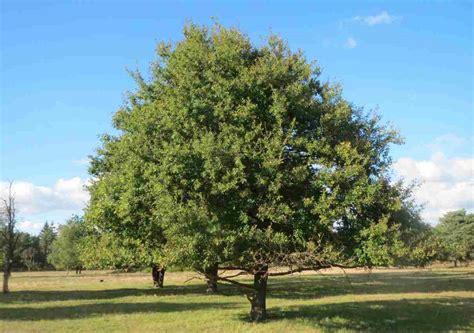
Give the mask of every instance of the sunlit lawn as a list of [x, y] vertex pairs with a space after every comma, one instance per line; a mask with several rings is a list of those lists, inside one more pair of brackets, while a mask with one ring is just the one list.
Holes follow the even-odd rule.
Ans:
[[351, 330], [385, 332], [390, 331], [447, 331], [451, 330], [474, 331], [474, 268], [391, 271], [380, 271], [370, 273], [350, 272], [346, 275], [335, 271], [318, 274], [270, 278], [268, 308], [270, 318], [266, 323], [256, 324], [248, 322], [249, 302], [232, 286], [220, 286], [220, 295], [208, 296], [202, 281], [196, 279], [185, 282], [194, 275], [190, 273], [167, 273], [164, 290], [151, 288], [151, 278], [144, 273], [120, 274], [97, 272], [86, 272], [81, 276], [59, 272], [14, 273], [11, 282], [11, 294], [0, 296], [0, 332], [120, 332], [304, 332], [338, 330]]

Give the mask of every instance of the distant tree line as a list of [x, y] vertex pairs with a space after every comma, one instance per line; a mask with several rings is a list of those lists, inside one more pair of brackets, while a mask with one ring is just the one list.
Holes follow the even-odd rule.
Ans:
[[[39, 234], [35, 235], [26, 232], [18, 231], [15, 234], [17, 239], [11, 262], [11, 268], [14, 270], [25, 270], [29, 271], [42, 270], [48, 270], [55, 269], [55, 267], [48, 259], [51, 254], [53, 249], [52, 246], [57, 237], [57, 228], [53, 223], [45, 222]], [[5, 240], [0, 238], [0, 244], [4, 247]]]
[[[148, 269], [152, 270], [151, 260], [147, 251], [139, 242], [135, 242], [128, 239], [119, 239], [108, 233], [99, 234], [87, 229], [82, 217], [74, 216], [61, 225], [57, 226], [53, 223], [45, 222], [39, 234], [35, 235], [19, 231], [15, 232], [17, 239], [11, 266], [13, 271], [68, 270], [75, 270], [78, 266], [90, 269], [109, 269], [127, 272]], [[424, 267], [435, 262], [451, 262], [454, 266], [467, 265], [474, 259], [474, 213], [468, 213], [464, 210], [458, 210], [447, 213], [441, 217], [438, 224], [433, 227], [423, 222], [417, 217], [419, 223], [412, 223], [401, 231], [403, 242], [398, 250], [393, 251], [393, 266], [407, 266]], [[1, 247], [5, 250], [5, 242], [2, 236], [0, 240]], [[407, 212], [402, 212], [399, 217], [401, 222], [404, 216]], [[0, 257], [3, 263], [4, 250]]]

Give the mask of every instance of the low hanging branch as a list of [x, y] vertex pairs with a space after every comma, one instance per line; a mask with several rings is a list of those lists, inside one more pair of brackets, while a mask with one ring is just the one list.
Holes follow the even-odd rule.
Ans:
[[237, 277], [237, 276], [248, 275], [249, 273], [245, 271], [242, 271], [238, 273], [233, 275], [227, 276], [224, 277], [227, 278], [227, 279]]
[[[231, 278], [243, 275], [247, 275], [248, 273], [244, 271], [242, 271], [238, 273], [230, 276], [224, 276], [218, 275], [213, 277], [219, 281], [222, 281], [231, 284], [235, 285], [240, 288], [253, 290], [254, 288], [252, 285], [243, 283], [233, 280], [231, 280]], [[213, 278], [210, 275], [203, 271], [199, 271], [197, 272], [203, 275], [207, 278]]]
[[231, 284], [235, 285], [241, 288], [248, 289], [249, 289], [253, 290], [254, 288], [252, 285], [239, 282], [226, 277], [218, 276], [217, 275], [217, 279], [221, 281], [227, 282]]
[[276, 272], [270, 273], [267, 275], [272, 276], [281, 276], [288, 275], [305, 271], [317, 271], [323, 269], [329, 268], [332, 266], [328, 265], [326, 266], [322, 266], [307, 268], [303, 268], [291, 269], [286, 271], [280, 272]]

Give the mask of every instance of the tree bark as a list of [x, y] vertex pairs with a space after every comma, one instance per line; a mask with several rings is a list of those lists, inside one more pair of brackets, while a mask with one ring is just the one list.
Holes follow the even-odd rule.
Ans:
[[153, 283], [156, 288], [163, 288], [164, 282], [165, 268], [159, 266], [155, 264], [153, 265], [152, 266], [152, 275]]
[[161, 268], [160, 270], [159, 268], [158, 275], [158, 283], [157, 287], [159, 288], [163, 288], [164, 284], [165, 268]]
[[9, 291], [9, 286], [8, 286], [10, 274], [10, 269], [8, 266], [8, 264], [6, 264], [4, 268], [3, 279], [3, 287], [2, 289], [3, 293], [8, 293]]
[[268, 265], [260, 265], [256, 270], [254, 277], [254, 288], [255, 290], [252, 298], [251, 299], [251, 306], [250, 317], [252, 321], [262, 321], [267, 319], [266, 304], [266, 296], [268, 276]]
[[206, 293], [209, 294], [213, 294], [217, 293], [217, 283], [218, 269], [218, 265], [216, 262], [215, 264], [208, 266], [205, 268], [206, 280], [207, 288]]
[[1, 202], [3, 202], [3, 207], [0, 213], [6, 217], [6, 222], [1, 231], [2, 240], [4, 243], [4, 249], [3, 247], [4, 255], [3, 278], [3, 285], [2, 289], [3, 293], [9, 293], [9, 280], [11, 273], [12, 263], [14, 255], [14, 251], [16, 247], [18, 239], [18, 235], [15, 230], [16, 221], [16, 217], [15, 200], [12, 190], [13, 183], [10, 183], [9, 187], [8, 196], [6, 199], [0, 199]]
[[454, 260], [454, 266], [456, 269], [457, 265], [457, 260]]
[[157, 265], [152, 265], [152, 275], [153, 283], [155, 287], [158, 287], [159, 281], [159, 272], [158, 274], [159, 269]]

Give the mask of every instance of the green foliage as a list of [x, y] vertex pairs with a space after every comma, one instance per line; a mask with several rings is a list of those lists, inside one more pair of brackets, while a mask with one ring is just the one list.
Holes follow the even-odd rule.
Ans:
[[306, 60], [302, 52], [292, 52], [281, 38], [271, 35], [263, 45], [256, 48], [242, 32], [216, 25], [210, 29], [190, 24], [185, 27], [183, 40], [173, 45], [160, 43], [148, 82], [138, 73], [133, 74], [138, 84], [138, 91], [129, 95], [128, 103], [114, 115], [114, 125], [119, 134], [115, 136], [104, 136], [102, 146], [92, 160], [90, 171], [94, 179], [90, 187], [91, 201], [86, 213], [88, 225], [130, 240], [138, 240], [153, 253], [149, 255], [165, 265], [175, 264], [197, 267], [214, 263], [236, 265], [252, 272], [260, 264], [316, 267], [321, 264], [344, 263], [378, 265], [391, 263], [386, 247], [396, 243], [392, 236], [399, 235], [393, 215], [402, 208], [405, 194], [401, 186], [392, 184], [388, 174], [390, 165], [389, 146], [401, 142], [397, 133], [383, 125], [377, 115], [365, 113], [342, 98], [340, 87], [320, 81], [320, 69]]
[[436, 240], [433, 235], [433, 230], [431, 226], [423, 222], [420, 215], [421, 209], [416, 203], [412, 196], [413, 190], [413, 186], [405, 187], [400, 183], [401, 191], [402, 207], [390, 217], [398, 226], [396, 232], [398, 235], [397, 239], [404, 245], [398, 246], [392, 248], [392, 264], [398, 266], [413, 266], [422, 267], [431, 263], [436, 259], [437, 253], [437, 245]]
[[59, 226], [59, 233], [57, 237], [53, 242], [51, 247], [51, 251], [48, 256], [48, 260], [56, 269], [68, 269], [73, 267], [82, 265], [79, 256], [79, 245], [84, 234], [83, 218], [77, 216], [73, 216], [63, 225]]
[[357, 262], [363, 266], [383, 266], [388, 264], [393, 265], [396, 257], [403, 253], [405, 248], [403, 243], [400, 239], [399, 225], [389, 226], [388, 219], [382, 219], [378, 224], [373, 224], [367, 228], [361, 231], [358, 241], [360, 243], [360, 247], [356, 248]]
[[47, 262], [43, 261], [45, 257], [41, 251], [39, 236], [34, 236], [24, 232], [18, 232], [18, 237], [16, 250], [15, 250], [13, 266], [17, 269], [23, 269], [26, 267], [27, 270], [36, 270], [42, 267], [47, 267]]
[[[25, 232], [17, 231], [15, 232], [16, 244], [15, 248], [13, 252], [12, 263], [12, 269], [17, 270], [35, 270], [51, 268], [46, 261], [46, 257], [41, 248], [39, 236], [32, 235]], [[0, 247], [4, 247], [4, 239], [0, 237]]]
[[464, 209], [447, 213], [441, 218], [435, 230], [435, 234], [439, 239], [440, 245], [439, 254], [439, 258], [443, 260], [456, 261], [470, 261], [474, 256], [474, 213], [468, 214]]
[[439, 258], [439, 250], [440, 246], [438, 238], [434, 236], [431, 230], [428, 232], [426, 232], [419, 236], [420, 241], [415, 245], [407, 255], [410, 264], [419, 267], [424, 267], [431, 263]]
[[42, 256], [41, 263], [42, 261], [42, 268], [48, 268], [48, 262], [47, 258], [51, 252], [53, 243], [56, 238], [57, 234], [56, 228], [53, 223], [45, 222], [39, 234], [39, 243], [40, 249]]
[[149, 265], [150, 258], [148, 258], [149, 252], [144, 247], [140, 245], [140, 242], [132, 239], [122, 239], [111, 233], [96, 234], [90, 234], [83, 238], [80, 249], [80, 259], [88, 269], [117, 269], [127, 271], [134, 269], [144, 268]]

